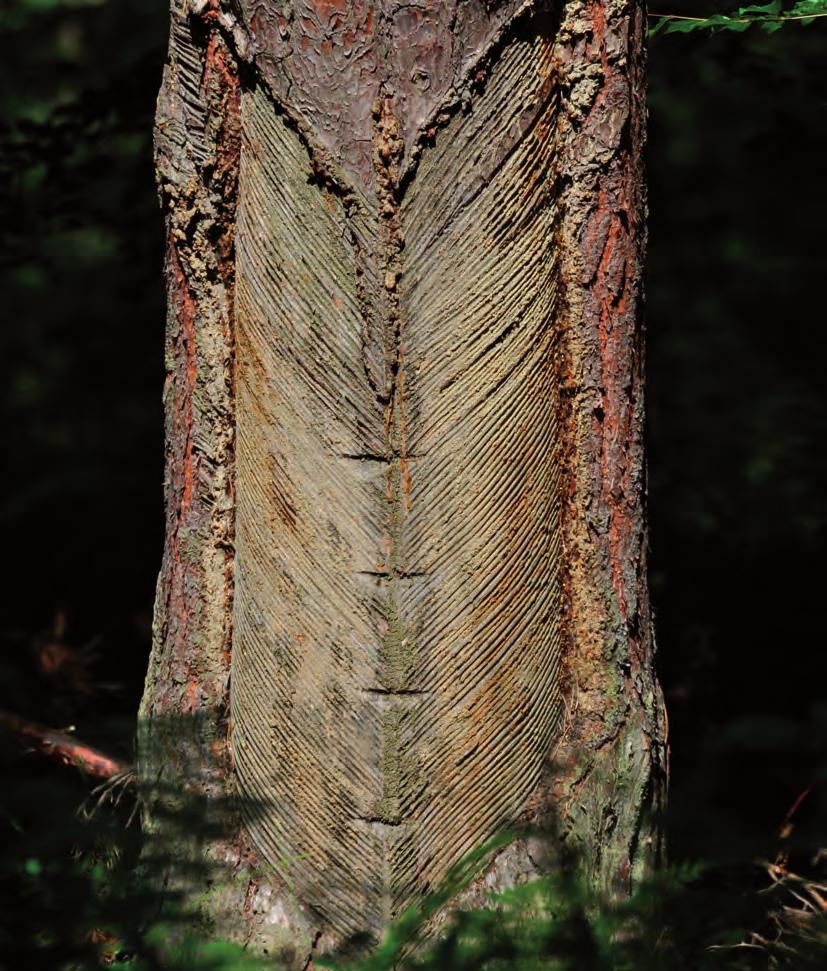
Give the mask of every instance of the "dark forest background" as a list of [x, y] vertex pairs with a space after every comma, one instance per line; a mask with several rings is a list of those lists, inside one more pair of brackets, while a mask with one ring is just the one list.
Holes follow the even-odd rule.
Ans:
[[[670, 859], [712, 861], [722, 870], [773, 853], [778, 826], [795, 800], [811, 787], [795, 817], [803, 853], [819, 847], [827, 798], [827, 728], [824, 570], [827, 425], [825, 278], [827, 118], [827, 24], [789, 25], [771, 36], [759, 32], [657, 36], [650, 44], [650, 240], [647, 282], [651, 579], [662, 678], [669, 708], [672, 763]], [[167, 0], [5, 0], [0, 9], [0, 396], [3, 466], [0, 524], [6, 577], [0, 588], [0, 708], [58, 727], [75, 726], [79, 736], [127, 760], [149, 647], [152, 599], [162, 546], [162, 413], [163, 352], [162, 229], [153, 180], [152, 117], [165, 48]], [[19, 795], [0, 798], [0, 823], [13, 861], [43, 859], [56, 848], [33, 850], [84, 795], [86, 783], [30, 755], [5, 750], [4, 773]], [[688, 4], [659, 0], [658, 12], [687, 13]]]

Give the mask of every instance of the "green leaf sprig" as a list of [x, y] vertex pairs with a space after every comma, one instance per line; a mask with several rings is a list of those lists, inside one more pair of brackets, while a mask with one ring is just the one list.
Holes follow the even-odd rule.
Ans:
[[827, 17], [827, 0], [799, 0], [785, 10], [781, 0], [772, 0], [764, 5], [751, 5], [740, 7], [730, 15], [719, 14], [706, 18], [672, 14], [652, 13], [648, 16], [656, 21], [649, 31], [650, 36], [673, 33], [688, 33], [700, 30], [725, 30], [743, 32], [754, 26], [768, 33], [774, 33], [787, 23], [796, 22], [806, 26], [818, 19]]

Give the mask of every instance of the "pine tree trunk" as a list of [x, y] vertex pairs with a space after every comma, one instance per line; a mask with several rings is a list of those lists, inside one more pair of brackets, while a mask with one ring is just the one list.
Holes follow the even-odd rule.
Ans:
[[[204, 906], [219, 924], [295, 963], [360, 931], [376, 934], [405, 905], [436, 885], [460, 857], [511, 825], [539, 826], [604, 891], [624, 894], [657, 855], [656, 810], [663, 795], [665, 743], [646, 582], [641, 264], [645, 239], [643, 7], [635, 3], [448, 0], [173, 1], [171, 45], [156, 118], [157, 169], [168, 239], [166, 546], [157, 599], [154, 643], [142, 709], [142, 775], [148, 788], [182, 783], [216, 807], [231, 798], [241, 815], [201, 849], [226, 872]], [[553, 865], [526, 836], [496, 858], [487, 882], [506, 885]]]

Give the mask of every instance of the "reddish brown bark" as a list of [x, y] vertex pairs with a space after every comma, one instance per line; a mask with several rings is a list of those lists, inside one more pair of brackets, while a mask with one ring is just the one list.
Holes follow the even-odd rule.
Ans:
[[565, 498], [564, 511], [568, 721], [556, 757], [563, 771], [551, 784], [552, 802], [585, 858], [592, 877], [605, 886], [629, 887], [633, 872], [658, 854], [657, 814], [664, 796], [666, 739], [663, 703], [654, 669], [654, 643], [646, 574], [647, 542], [645, 501], [643, 308], [642, 273], [646, 237], [645, 148], [644, 8], [631, 3], [609, 10], [602, 2], [572, 5], [557, 38], [558, 80], [563, 100], [560, 120], [558, 177], [563, 200], [560, 244], [565, 313], [559, 363], [563, 405]]
[[147, 717], [164, 715], [189, 716], [211, 710], [219, 720], [224, 712], [229, 669], [232, 554], [232, 490], [234, 219], [239, 146], [239, 82], [236, 62], [219, 32], [194, 28], [187, 18], [173, 18], [176, 55], [159, 99], [156, 142], [156, 160], [161, 198], [166, 214], [168, 244], [166, 266], [169, 302], [165, 398], [167, 452], [165, 486], [167, 517], [165, 552], [158, 589], [155, 638], [164, 648], [153, 655], [144, 712]]

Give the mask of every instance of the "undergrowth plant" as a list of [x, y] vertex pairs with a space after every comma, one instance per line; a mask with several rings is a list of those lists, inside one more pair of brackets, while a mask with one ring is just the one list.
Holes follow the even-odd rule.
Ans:
[[[792, 872], [783, 847], [769, 864], [684, 864], [663, 868], [635, 889], [629, 900], [600, 899], [577, 875], [576, 859], [554, 869], [548, 876], [488, 895], [481, 904], [452, 906], [513, 834], [508, 834], [468, 856], [437, 889], [400, 915], [379, 941], [355, 940], [340, 953], [314, 956], [313, 965], [337, 971], [678, 971], [827, 968], [827, 888], [821, 878], [825, 855], [810, 846], [806, 877]], [[65, 813], [65, 806], [43, 801], [44, 787], [37, 785], [4, 801], [3, 828], [17, 831], [16, 846], [4, 855], [0, 870], [6, 916], [0, 948], [0, 968], [94, 971], [110, 966], [142, 971], [248, 971], [280, 968], [278, 958], [248, 953], [239, 943], [213, 939], [194, 913], [188, 912], [163, 879], [167, 867], [200, 869], [205, 864], [169, 853], [170, 828], [161, 842], [141, 833], [127, 798], [116, 805], [102, 803], [94, 813]], [[190, 833], [205, 808], [197, 799], [190, 808], [181, 802], [180, 820], [169, 822]]]

